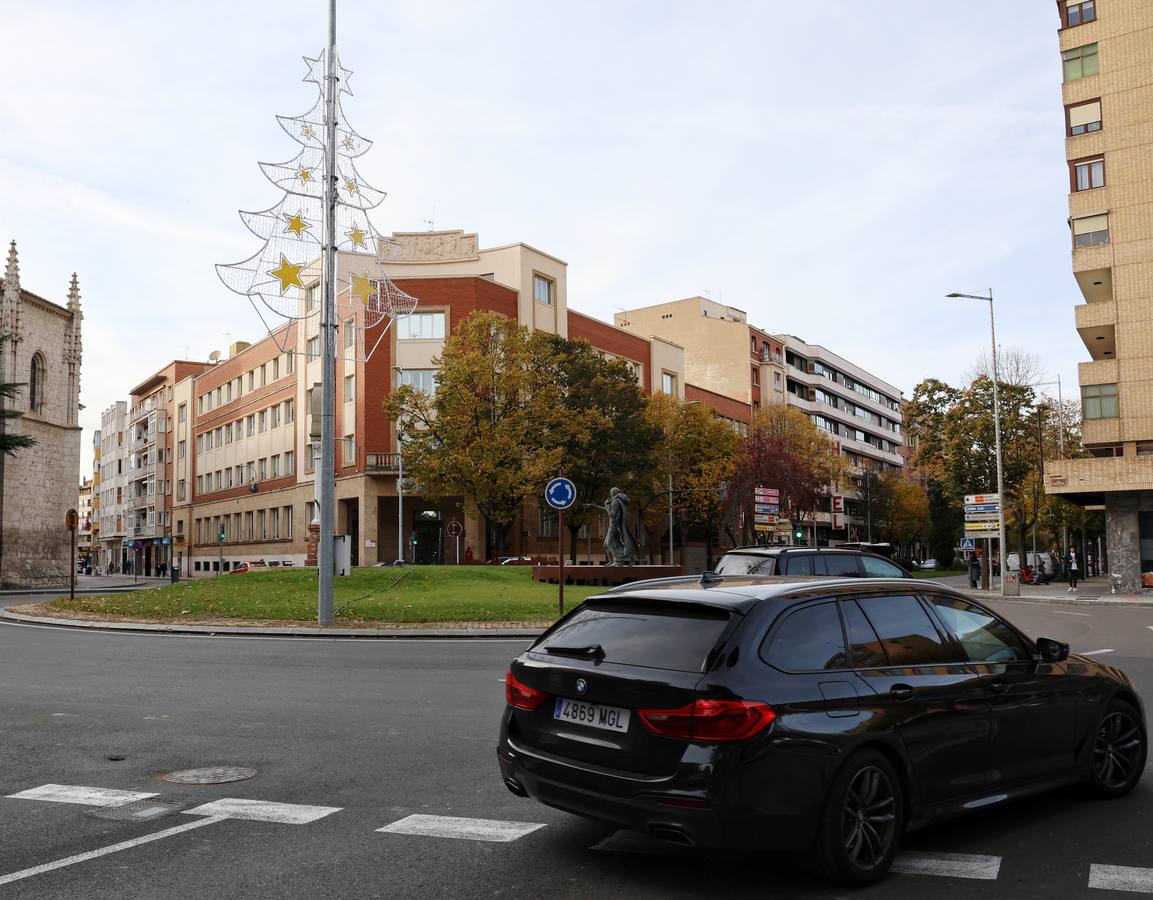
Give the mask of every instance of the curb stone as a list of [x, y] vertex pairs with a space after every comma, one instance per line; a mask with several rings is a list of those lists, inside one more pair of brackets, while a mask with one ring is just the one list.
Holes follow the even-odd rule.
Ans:
[[979, 600], [1032, 603], [1050, 605], [1091, 606], [1118, 608], [1153, 608], [1153, 600], [1141, 599], [1120, 599], [1125, 596], [1108, 594], [1098, 597], [1077, 597], [1070, 595], [1055, 596], [1051, 595], [1024, 595], [1016, 597], [1004, 597], [993, 592], [964, 590], [960, 591]]
[[411, 629], [305, 627], [256, 627], [201, 625], [165, 623], [111, 622], [32, 616], [0, 609], [0, 619], [24, 623], [113, 632], [139, 632], [181, 635], [232, 635], [329, 638], [392, 639], [439, 639], [466, 638], [479, 640], [505, 638], [536, 638], [543, 629], [438, 629], [434, 628]]

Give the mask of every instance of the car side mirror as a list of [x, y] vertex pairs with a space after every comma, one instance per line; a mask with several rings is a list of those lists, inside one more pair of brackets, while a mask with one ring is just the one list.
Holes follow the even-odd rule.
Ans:
[[1054, 639], [1041, 637], [1036, 641], [1037, 656], [1040, 661], [1053, 663], [1065, 661], [1069, 655], [1069, 645]]

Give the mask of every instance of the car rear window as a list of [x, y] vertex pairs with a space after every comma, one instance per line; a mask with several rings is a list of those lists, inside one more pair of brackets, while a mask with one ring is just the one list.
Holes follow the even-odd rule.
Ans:
[[595, 654], [601, 661], [642, 667], [694, 672], [702, 672], [708, 657], [730, 622], [730, 614], [727, 610], [683, 604], [614, 601], [610, 603], [587, 603], [533, 648], [533, 652], [554, 656], [559, 659], [572, 657], [585, 648], [599, 647], [604, 655]]
[[754, 554], [729, 553], [724, 555], [717, 566], [715, 573], [725, 575], [744, 575], [748, 574], [765, 575], [773, 575], [775, 570], [773, 558]]
[[831, 576], [845, 576], [856, 577], [860, 573], [858, 561], [858, 557], [845, 553], [831, 553], [823, 555], [827, 573]]

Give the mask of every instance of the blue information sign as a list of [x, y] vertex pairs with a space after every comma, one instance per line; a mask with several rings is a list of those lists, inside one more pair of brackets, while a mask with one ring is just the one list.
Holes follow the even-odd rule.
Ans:
[[576, 498], [576, 490], [574, 485], [568, 478], [558, 477], [551, 480], [546, 487], [545, 496], [546, 501], [552, 508], [560, 510], [566, 509], [572, 505]]

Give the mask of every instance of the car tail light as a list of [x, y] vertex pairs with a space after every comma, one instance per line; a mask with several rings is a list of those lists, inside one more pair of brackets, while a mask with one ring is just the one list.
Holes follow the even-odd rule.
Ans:
[[768, 727], [775, 718], [775, 711], [766, 704], [753, 701], [699, 699], [679, 709], [638, 709], [640, 718], [651, 731], [662, 736], [698, 741], [735, 741], [750, 738]]
[[507, 675], [505, 684], [506, 692], [506, 702], [514, 708], [528, 710], [535, 710], [548, 698], [548, 694], [529, 687], [517, 679], [510, 670]]

